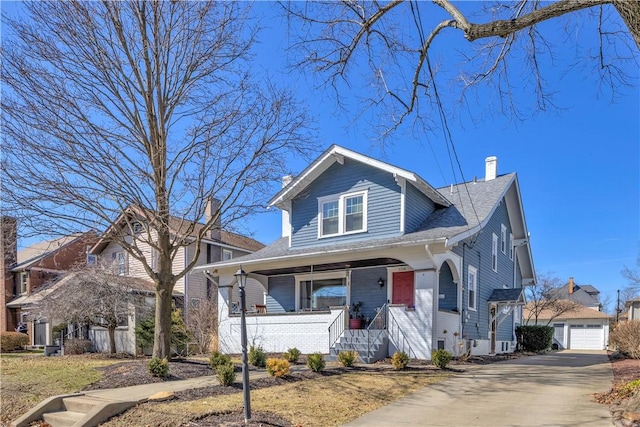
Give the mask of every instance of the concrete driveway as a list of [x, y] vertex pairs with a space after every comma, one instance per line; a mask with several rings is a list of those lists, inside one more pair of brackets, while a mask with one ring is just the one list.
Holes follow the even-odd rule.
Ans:
[[590, 394], [609, 390], [613, 379], [610, 365], [605, 351], [563, 351], [541, 356], [533, 356], [482, 366], [472, 366], [466, 372], [407, 396], [401, 400], [369, 413], [346, 426], [444, 426], [451, 427], [512, 426], [549, 426], [604, 427], [612, 425], [608, 407], [592, 401]]

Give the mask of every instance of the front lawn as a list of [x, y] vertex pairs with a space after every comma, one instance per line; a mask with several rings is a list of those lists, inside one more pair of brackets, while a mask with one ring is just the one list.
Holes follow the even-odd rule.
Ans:
[[5, 424], [21, 415], [49, 396], [78, 392], [88, 385], [99, 380], [102, 374], [96, 368], [120, 362], [123, 360], [98, 357], [75, 356], [45, 357], [41, 354], [25, 353], [3, 353], [0, 357], [0, 391], [1, 395], [0, 424]]
[[[429, 367], [421, 367], [404, 371], [397, 371], [383, 367], [371, 369], [362, 368], [317, 378], [266, 387], [251, 391], [251, 405], [254, 412], [260, 414], [253, 425], [293, 426], [300, 425], [307, 427], [341, 425], [423, 387], [445, 379], [450, 375], [450, 371], [443, 371]], [[235, 420], [230, 424], [226, 424], [232, 414], [241, 420], [242, 404], [242, 393], [237, 389], [234, 394], [215, 394], [195, 400], [180, 398], [176, 401], [163, 403], [151, 403], [140, 405], [106, 422], [104, 426], [114, 427], [123, 426], [188, 426], [192, 427], [218, 425], [236, 425]], [[289, 422], [275, 423], [273, 419], [284, 419]], [[258, 419], [267, 423], [262, 424]]]

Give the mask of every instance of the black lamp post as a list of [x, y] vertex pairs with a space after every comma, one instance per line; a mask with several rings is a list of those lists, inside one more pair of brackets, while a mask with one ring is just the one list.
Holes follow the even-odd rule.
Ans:
[[251, 418], [250, 398], [249, 379], [249, 374], [247, 350], [246, 312], [246, 308], [245, 287], [248, 274], [240, 266], [239, 270], [233, 275], [236, 277], [239, 287], [240, 306], [241, 314], [241, 336], [242, 358], [243, 394], [244, 412], [245, 424], [247, 424]]

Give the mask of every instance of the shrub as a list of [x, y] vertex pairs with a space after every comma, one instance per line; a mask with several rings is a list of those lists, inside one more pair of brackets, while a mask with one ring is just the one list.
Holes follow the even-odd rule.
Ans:
[[211, 356], [209, 362], [211, 368], [215, 371], [216, 371], [219, 366], [223, 365], [232, 364], [230, 355], [223, 354], [217, 351], [214, 351]]
[[154, 340], [154, 317], [147, 317], [140, 322], [135, 328], [135, 332], [136, 340], [137, 344], [141, 351], [145, 348], [153, 346]]
[[25, 346], [29, 344], [29, 338], [27, 334], [16, 332], [5, 332], [0, 332], [0, 351], [4, 352], [23, 349]]
[[91, 345], [91, 340], [72, 338], [74, 339], [68, 339], [63, 342], [64, 354], [67, 355], [75, 355], [84, 354], [89, 352]]
[[64, 322], [63, 322], [53, 326], [52, 331], [53, 338], [56, 339], [60, 338], [61, 334], [61, 332], [63, 332], [67, 330], [68, 324]]
[[516, 334], [518, 342], [524, 351], [537, 352], [551, 348], [554, 330], [552, 326], [528, 325], [523, 326], [516, 327]]
[[256, 367], [260, 368], [264, 368], [266, 365], [266, 354], [262, 347], [251, 346], [249, 351], [248, 358], [249, 363]]
[[297, 363], [301, 353], [296, 347], [288, 349], [284, 354], [283, 352], [283, 356], [288, 362], [293, 363]]
[[320, 353], [313, 353], [307, 357], [307, 366], [311, 371], [316, 372], [320, 372], [325, 368], [326, 364], [323, 355]]
[[353, 350], [346, 350], [348, 351], [343, 351], [339, 353], [337, 357], [340, 364], [345, 367], [352, 367], [355, 363], [358, 357], [358, 352]]
[[610, 345], [614, 347], [627, 356], [634, 359], [640, 359], [640, 320], [632, 320], [624, 323], [618, 323], [610, 335]]
[[157, 357], [153, 357], [148, 364], [148, 368], [151, 374], [156, 377], [165, 378], [169, 375], [169, 366], [167, 358], [161, 359]]
[[441, 349], [432, 351], [432, 361], [433, 365], [437, 366], [438, 368], [443, 369], [448, 365], [452, 358], [452, 354], [448, 351]]
[[236, 374], [234, 366], [230, 363], [228, 364], [223, 364], [218, 366], [216, 370], [216, 375], [218, 380], [222, 386], [231, 386], [235, 382]]
[[392, 359], [392, 364], [395, 370], [401, 370], [405, 368], [408, 364], [409, 360], [409, 356], [405, 352], [399, 351], [401, 352], [397, 351], [393, 354]]
[[290, 365], [288, 360], [282, 359], [271, 358], [266, 361], [266, 368], [269, 375], [276, 377], [282, 377], [288, 375], [290, 371]]

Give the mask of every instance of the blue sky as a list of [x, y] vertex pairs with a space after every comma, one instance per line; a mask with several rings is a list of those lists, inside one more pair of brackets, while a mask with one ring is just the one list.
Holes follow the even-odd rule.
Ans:
[[[626, 70], [632, 77], [635, 87], [619, 88], [619, 96], [612, 100], [608, 91], [598, 91], [598, 80], [584, 69], [570, 68], [568, 64], [586, 53], [568, 42], [565, 48], [561, 43], [554, 62], [542, 61], [541, 65], [556, 93], [553, 99], [559, 108], [548, 112], [535, 112], [521, 121], [511, 120], [496, 114], [475, 123], [463, 118], [448, 123], [466, 180], [484, 176], [484, 158], [497, 155], [499, 173], [518, 172], [536, 271], [553, 273], [565, 282], [572, 276], [578, 284], [592, 284], [615, 302], [616, 291], [628, 285], [620, 273], [624, 266], [635, 266], [640, 240], [640, 153], [640, 93], [638, 89], [638, 70], [630, 66]], [[366, 117], [356, 121], [357, 111], [337, 112], [329, 92], [312, 88], [309, 76], [285, 71], [286, 23], [275, 19], [262, 36], [257, 62], [284, 81], [301, 96], [317, 119], [322, 149], [334, 143], [372, 156], [417, 173], [437, 188], [456, 182], [440, 131], [429, 134], [400, 131], [393, 144], [382, 150], [367, 131]], [[584, 50], [597, 42], [592, 25], [574, 21], [575, 28], [567, 29], [560, 21], [544, 25], [542, 29], [552, 40], [572, 34], [580, 37]], [[250, 225], [258, 239], [268, 244], [280, 236], [280, 214], [266, 214], [256, 218]], [[450, 33], [439, 41], [441, 53], [462, 45], [459, 34]], [[477, 118], [486, 115], [481, 106], [471, 107], [466, 114]], [[292, 173], [298, 173], [305, 165], [299, 162], [292, 164]], [[527, 94], [516, 91], [512, 94], [519, 103]], [[444, 94], [444, 102], [454, 102], [456, 94]], [[451, 58], [439, 56], [441, 62]], [[353, 96], [361, 94], [355, 88]], [[488, 91], [486, 97], [496, 96]]]
[[[624, 266], [635, 266], [640, 240], [640, 153], [640, 124], [638, 70], [632, 67], [626, 69], [635, 84], [631, 88], [619, 88], [619, 96], [612, 101], [607, 91], [599, 92], [597, 79], [587, 70], [568, 67], [570, 63], [586, 54], [571, 43], [561, 44], [554, 62], [542, 61], [541, 66], [555, 92], [556, 111], [528, 113], [523, 121], [511, 120], [498, 114], [488, 115], [484, 102], [496, 96], [490, 92], [481, 92], [479, 102], [449, 124], [462, 169], [467, 180], [484, 177], [484, 158], [497, 155], [499, 173], [518, 172], [535, 265], [538, 272], [552, 272], [566, 282], [572, 275], [578, 284], [592, 284], [615, 301], [615, 290], [624, 288], [628, 282], [619, 274]], [[441, 131], [422, 133], [403, 128], [395, 135], [393, 144], [382, 149], [369, 130], [368, 120], [374, 120], [368, 113], [359, 119], [356, 97], [363, 94], [361, 87], [342, 93], [351, 101], [345, 111], [337, 111], [330, 92], [312, 87], [313, 76], [286, 69], [287, 23], [273, 17], [273, 2], [258, 3], [258, 11], [270, 16], [257, 48], [255, 66], [267, 71], [304, 101], [317, 121], [320, 151], [335, 143], [415, 172], [436, 187], [446, 186], [459, 181], [459, 171], [451, 169]], [[598, 46], [592, 22], [574, 19], [564, 28], [565, 22], [553, 21], [540, 28], [553, 40], [575, 37], [588, 47]], [[252, 218], [247, 225], [258, 240], [268, 244], [278, 238], [281, 230], [279, 211]], [[435, 44], [434, 58], [442, 64], [456, 65], [458, 49], [467, 49], [471, 45], [451, 30]], [[443, 101], [451, 106], [457, 95], [442, 82]], [[517, 101], [530, 106], [529, 93], [524, 89], [511, 93]], [[297, 174], [307, 165], [301, 160], [292, 160], [290, 173]], [[7, 12], [13, 5], [4, 2], [2, 9]], [[477, 3], [464, 3], [465, 8], [473, 8]], [[433, 19], [438, 20], [444, 17], [434, 13]]]

